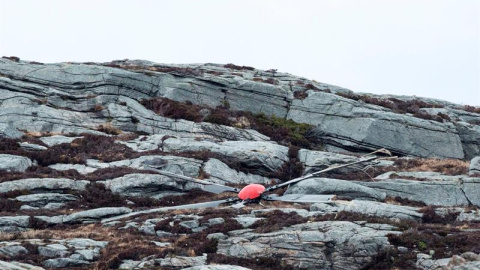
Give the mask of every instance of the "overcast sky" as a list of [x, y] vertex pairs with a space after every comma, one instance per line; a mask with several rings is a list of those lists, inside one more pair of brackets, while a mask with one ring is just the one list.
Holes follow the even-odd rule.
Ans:
[[323, 82], [342, 86], [357, 92], [424, 96], [442, 99], [462, 104], [480, 105], [480, 29], [480, 0], [315, 0], [309, 1], [295, 0], [191, 0], [149, 1], [97, 0], [93, 1], [45, 0], [0, 0], [0, 55], [17, 56], [23, 59], [42, 62], [90, 61], [103, 62], [119, 59], [144, 59], [162, 63], [231, 63], [265, 69], [271, 68]]

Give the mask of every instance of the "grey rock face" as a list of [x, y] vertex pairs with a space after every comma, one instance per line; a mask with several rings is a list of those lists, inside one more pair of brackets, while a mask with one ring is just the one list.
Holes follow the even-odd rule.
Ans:
[[100, 208], [89, 210], [79, 212], [68, 215], [63, 217], [63, 223], [75, 223], [95, 221], [106, 217], [120, 215], [132, 212], [132, 210], [128, 208], [124, 207], [103, 207], [105, 208]]
[[44, 191], [48, 191], [55, 192], [53, 191], [76, 190], [84, 190], [89, 181], [79, 180], [75, 180], [59, 178], [32, 178], [30, 179], [24, 179], [5, 182], [0, 183], [0, 193], [4, 193], [9, 192], [15, 190], [21, 190]]
[[22, 254], [28, 254], [28, 250], [22, 246], [18, 245], [9, 245], [1, 247], [0, 248], [0, 255], [2, 255], [8, 257], [13, 257], [18, 256]]
[[[305, 100], [293, 100], [287, 117], [298, 122], [305, 122], [317, 126], [317, 136], [331, 146], [362, 148], [369, 151], [384, 147], [396, 153], [425, 157], [431, 156], [455, 158], [464, 158], [460, 136], [453, 125], [435, 122], [398, 114], [391, 112], [387, 109], [377, 106], [365, 104], [329, 93], [317, 92], [310, 92]], [[436, 147], [441, 144], [445, 147]]]
[[335, 179], [325, 178], [314, 178], [310, 179], [307, 179], [289, 187], [285, 194], [334, 194], [340, 197], [344, 197], [354, 199], [379, 200], [384, 200], [386, 197], [386, 193], [379, 189], [377, 190], [363, 185], [359, 182], [356, 183], [348, 181]]
[[10, 232], [22, 230], [26, 228], [28, 228], [29, 222], [29, 216], [0, 216], [0, 232]]
[[23, 133], [19, 131], [11, 125], [7, 123], [0, 123], [0, 138], [4, 138], [2, 137], [8, 138], [17, 139], [23, 136]]
[[190, 257], [174, 257], [155, 260], [160, 264], [161, 267], [183, 267], [196, 266], [205, 265], [206, 263], [207, 258], [206, 253], [204, 256]]
[[205, 163], [202, 170], [211, 176], [205, 180], [222, 184], [234, 183], [232, 184], [249, 184], [253, 183], [262, 184], [268, 184], [271, 182], [271, 178], [264, 177], [257, 175], [251, 174], [247, 174], [235, 170], [230, 168], [229, 166], [217, 159], [212, 158]]
[[360, 269], [364, 266], [381, 250], [390, 246], [386, 234], [395, 233], [390, 227], [375, 229], [348, 222], [334, 222], [315, 222], [295, 225], [272, 233], [259, 234], [248, 231], [240, 232], [224, 240], [219, 240], [218, 253], [229, 256], [250, 258], [261, 257], [280, 256], [284, 262], [298, 268], [319, 269]]
[[127, 196], [138, 196], [142, 197], [144, 196], [157, 197], [162, 197], [168, 195], [176, 195], [181, 194], [182, 191], [193, 188], [199, 188], [200, 186], [196, 184], [177, 181], [165, 176], [157, 174], [131, 174], [110, 180], [102, 181], [105, 185], [108, 188], [114, 192]]
[[1, 261], [0, 259], [0, 269], [11, 270], [45, 270], [44, 268], [36, 266], [29, 264], [12, 261], [12, 262]]
[[33, 144], [25, 142], [20, 142], [19, 144], [21, 149], [23, 149], [29, 151], [42, 151], [48, 149], [47, 147], [41, 145]]
[[90, 264], [90, 262], [82, 260], [78, 260], [70, 258], [56, 258], [54, 259], [49, 259], [43, 262], [43, 265], [48, 268], [56, 268], [75, 267], [84, 266]]
[[63, 245], [59, 244], [50, 244], [50, 245], [38, 247], [38, 251], [40, 255], [48, 257], [64, 257], [70, 254], [67, 247]]
[[32, 162], [29, 158], [25, 157], [6, 154], [0, 154], [0, 170], [12, 171], [17, 172], [24, 172], [28, 167], [32, 166]]
[[321, 213], [335, 213], [345, 211], [359, 213], [383, 218], [398, 219], [420, 220], [423, 215], [417, 211], [421, 209], [420, 208], [389, 204], [377, 202], [369, 201], [354, 200], [347, 202], [339, 203], [333, 206], [322, 203], [313, 204], [310, 209], [312, 211], [317, 211]]
[[60, 135], [52, 135], [54, 136], [41, 137], [40, 140], [44, 143], [50, 147], [56, 145], [64, 143], [70, 143], [74, 140], [78, 138], [84, 138], [82, 137], [68, 137]]
[[[375, 190], [378, 192], [385, 192], [388, 196], [405, 198], [411, 200], [423, 202], [427, 204], [442, 206], [464, 206], [469, 205], [469, 199], [466, 195], [461, 181], [419, 181], [396, 179], [390, 179], [374, 182], [363, 182], [355, 181], [355, 183]], [[478, 190], [478, 180], [474, 179], [471, 183], [473, 190]], [[478, 192], [477, 195], [472, 195], [473, 198], [478, 197]]]
[[[456, 158], [473, 157], [479, 153], [480, 131], [475, 125], [467, 124], [477, 115], [456, 110], [454, 105], [430, 100], [425, 101], [447, 106], [440, 110], [421, 109], [432, 114], [441, 112], [467, 122], [442, 123], [394, 113], [388, 109], [334, 95], [339, 92], [346, 93], [351, 91], [335, 86], [311, 81], [284, 73], [271, 73], [259, 70], [249, 70], [235, 71], [216, 64], [192, 65], [162, 65], [166, 67], [189, 68], [199, 73], [179, 76], [162, 72], [152, 72], [148, 75], [138, 72], [103, 66], [65, 63], [37, 66], [22, 62], [17, 62], [1, 59], [0, 71], [5, 77], [0, 78], [0, 113], [0, 123], [9, 125], [14, 129], [68, 133], [100, 133], [94, 130], [110, 117], [112, 125], [126, 131], [139, 131], [155, 134], [207, 138], [214, 140], [265, 140], [265, 137], [255, 132], [212, 124], [168, 119], [156, 115], [142, 106], [138, 101], [155, 97], [163, 97], [183, 102], [190, 101], [194, 103], [214, 107], [228, 103], [231, 109], [284, 117], [318, 126], [316, 135], [325, 141], [330, 148], [338, 147], [361, 150], [370, 150], [375, 148], [386, 147], [397, 153], [421, 156], [432, 156]], [[293, 92], [306, 91], [306, 87], [298, 85], [297, 81], [314, 86], [320, 90], [329, 89], [332, 93], [309, 90], [305, 99], [294, 98]], [[123, 61], [121, 65], [133, 65], [147, 70], [157, 64], [149, 62]], [[277, 80], [277, 85], [254, 81], [253, 77]], [[11, 121], [11, 115], [16, 115], [16, 121]], [[212, 75], [210, 71], [215, 71], [220, 75]], [[93, 110], [98, 104], [100, 111]]]
[[24, 195], [16, 197], [15, 199], [25, 204], [27, 204], [34, 207], [43, 207], [50, 203], [63, 203], [77, 200], [77, 197], [73, 195], [69, 194], [47, 193], [39, 193], [41, 194], [36, 194]]
[[200, 151], [204, 151], [206, 150], [233, 158], [240, 161], [244, 165], [251, 168], [263, 168], [268, 171], [274, 171], [280, 169], [284, 162], [288, 161], [288, 148], [280, 145], [269, 142], [255, 141], [228, 141], [217, 143], [202, 141], [185, 141], [181, 139], [174, 138], [170, 138], [164, 141], [163, 146], [164, 151], [171, 152]]
[[470, 163], [469, 171], [469, 175], [471, 175], [480, 174], [480, 156], [476, 156], [478, 157], [473, 158]]

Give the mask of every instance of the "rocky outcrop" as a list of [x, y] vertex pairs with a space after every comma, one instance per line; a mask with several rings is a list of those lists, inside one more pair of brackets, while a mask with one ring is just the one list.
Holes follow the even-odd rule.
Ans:
[[390, 245], [386, 235], [395, 232], [393, 227], [386, 225], [382, 227], [372, 228], [368, 224], [360, 225], [349, 222], [311, 222], [313, 223], [295, 225], [273, 233], [255, 233], [250, 230], [244, 230], [230, 233], [230, 237], [224, 240], [219, 240], [218, 253], [230, 256], [247, 258], [280, 256], [284, 262], [299, 268], [320, 269], [360, 269], [371, 261], [372, 257]]
[[24, 157], [5, 154], [0, 154], [0, 170], [11, 171], [24, 172], [28, 167], [32, 166], [32, 161], [28, 158]]
[[[119, 61], [102, 65], [64, 63], [39, 65], [0, 59], [0, 86], [1, 106], [0, 123], [7, 123], [18, 130], [43, 131], [67, 133], [97, 132], [98, 127], [107, 123], [124, 131], [137, 131], [194, 138], [201, 137], [216, 140], [265, 140], [265, 136], [252, 131], [217, 125], [170, 119], [158, 116], [143, 107], [138, 101], [155, 97], [163, 97], [183, 102], [187, 101], [212, 107], [228, 104], [231, 109], [274, 115], [317, 126], [315, 136], [324, 141], [329, 149], [370, 150], [385, 147], [399, 154], [425, 157], [434, 156], [448, 158], [471, 158], [479, 152], [476, 146], [480, 132], [474, 125], [466, 123], [457, 125], [447, 122], [443, 123], [395, 113], [390, 109], [339, 96], [335, 93], [351, 93], [347, 89], [310, 81], [284, 73], [263, 71], [252, 69], [234, 70], [215, 64], [195, 65], [160, 65], [145, 61]], [[426, 100], [441, 106], [456, 119], [469, 121], [477, 115], [458, 114], [458, 107], [451, 103]], [[305, 93], [304, 99], [294, 97], [297, 92]], [[17, 121], [10, 121], [13, 114]]]
[[313, 204], [310, 208], [314, 215], [318, 214], [322, 215], [326, 213], [338, 213], [343, 211], [362, 214], [372, 216], [383, 218], [395, 219], [400, 220], [420, 220], [424, 214], [419, 213], [420, 208], [389, 204], [370, 201], [353, 200], [348, 202], [339, 202], [335, 204], [331, 205], [332, 204], [319, 203]]
[[57, 178], [35, 178], [33, 179], [24, 179], [11, 181], [0, 183], [0, 193], [5, 193], [16, 190], [22, 190], [37, 191], [39, 192], [44, 191], [53, 192], [57, 191], [78, 190], [83, 190], [88, 183], [90, 183], [89, 181], [81, 180], [76, 180]]
[[[156, 267], [179, 269], [291, 269], [373, 269], [385, 263], [396, 269], [428, 268], [437, 264], [454, 269], [476, 267], [475, 259], [459, 263], [458, 254], [474, 249], [479, 212], [473, 207], [480, 206], [480, 183], [476, 159], [472, 160], [468, 177], [465, 162], [422, 160], [414, 157], [469, 158], [479, 155], [478, 110], [436, 100], [387, 96], [359, 96], [346, 89], [312, 81], [273, 70], [265, 71], [231, 65], [161, 65], [144, 61], [118, 61], [103, 64], [85, 63], [40, 64], [5, 57], [0, 62], [0, 251], [0, 268], [17, 269], [69, 268], [82, 269], [152, 269]], [[283, 201], [263, 201], [262, 205], [251, 204], [229, 207], [227, 199], [236, 195], [204, 193], [198, 183], [184, 182], [148, 170], [148, 164], [169, 172], [240, 189], [246, 184], [257, 183], [267, 186], [339, 164], [357, 161], [360, 155], [351, 152], [365, 152], [385, 146], [395, 154], [413, 156], [405, 159], [381, 159], [342, 169], [289, 186], [283, 198], [322, 199], [318, 194], [335, 194], [334, 201], [307, 206]], [[420, 208], [421, 203], [435, 205]], [[410, 110], [398, 110], [408, 105]]]
[[479, 206], [479, 185], [480, 181], [477, 177], [472, 179], [465, 179], [462, 181], [421, 181], [397, 179], [391, 179], [372, 182], [365, 182], [355, 181], [354, 183], [373, 189], [378, 192], [383, 192], [389, 196], [394, 197], [400, 197], [414, 201], [418, 201], [433, 205], [444, 206], [463, 206], [474, 205]]
[[313, 179], [308, 179], [291, 186], [286, 192], [285, 194], [336, 194], [338, 197], [350, 199], [379, 200], [384, 200], [386, 197], [386, 193], [381, 190], [376, 190], [367, 186], [362, 185], [360, 182], [354, 183], [344, 180], [333, 179], [327, 178], [311, 178]]

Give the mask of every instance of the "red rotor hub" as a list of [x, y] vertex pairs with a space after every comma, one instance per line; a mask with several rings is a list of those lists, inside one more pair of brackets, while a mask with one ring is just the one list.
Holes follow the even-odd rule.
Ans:
[[242, 200], [252, 199], [256, 199], [260, 197], [263, 192], [264, 192], [265, 188], [263, 185], [257, 184], [250, 184], [245, 187], [238, 193], [238, 197]]

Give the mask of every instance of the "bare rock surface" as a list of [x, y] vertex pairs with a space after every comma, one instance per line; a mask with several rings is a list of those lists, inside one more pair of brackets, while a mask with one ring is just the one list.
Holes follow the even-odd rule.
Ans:
[[8, 262], [0, 260], [0, 265], [1, 269], [8, 270], [45, 270], [44, 268], [37, 266], [35, 266], [30, 264], [15, 262], [17, 261]]
[[52, 135], [54, 136], [41, 137], [40, 140], [44, 143], [50, 147], [56, 145], [64, 143], [70, 143], [74, 140], [80, 138], [84, 138], [81, 136], [74, 137], [70, 137], [59, 135]]
[[5, 182], [0, 183], [0, 193], [4, 193], [16, 190], [44, 191], [54, 192], [54, 191], [77, 190], [83, 190], [90, 181], [82, 180], [75, 180], [59, 178], [33, 178], [29, 179], [24, 179]]
[[401, 220], [420, 220], [424, 214], [419, 213], [420, 208], [398, 205], [389, 204], [371, 201], [353, 200], [349, 202], [345, 201], [333, 205], [322, 203], [318, 203], [314, 204], [310, 207], [310, 211], [316, 212], [320, 212], [321, 214], [328, 213], [337, 213], [343, 211], [358, 213], [383, 218], [387, 218]]
[[314, 268], [321, 269], [325, 268], [340, 269], [360, 269], [372, 260], [370, 259], [389, 245], [386, 235], [395, 232], [392, 227], [384, 230], [378, 230], [348, 222], [314, 222], [295, 225], [275, 232], [262, 234], [249, 231], [243, 231], [233, 234], [225, 240], [219, 240], [218, 253], [230, 256], [247, 258], [280, 255], [283, 261], [296, 267], [303, 268]]
[[11, 171], [24, 172], [28, 167], [32, 166], [32, 162], [29, 158], [25, 157], [6, 154], [0, 154], [0, 170]]

